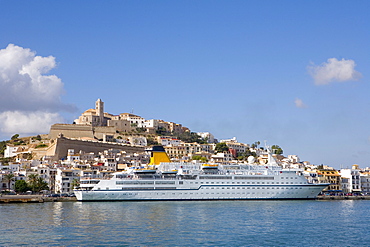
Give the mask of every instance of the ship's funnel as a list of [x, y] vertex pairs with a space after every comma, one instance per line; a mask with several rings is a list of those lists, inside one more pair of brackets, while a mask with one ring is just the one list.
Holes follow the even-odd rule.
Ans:
[[154, 146], [150, 149], [148, 149], [146, 150], [151, 152], [151, 156], [149, 165], [158, 165], [162, 162], [171, 162], [170, 159], [165, 151], [164, 147], [162, 146]]

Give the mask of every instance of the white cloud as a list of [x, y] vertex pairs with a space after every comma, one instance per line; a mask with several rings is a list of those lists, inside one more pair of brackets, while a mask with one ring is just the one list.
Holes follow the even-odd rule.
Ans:
[[296, 107], [301, 108], [306, 108], [307, 107], [303, 102], [301, 99], [297, 98], [296, 97], [295, 102]]
[[44, 133], [49, 131], [50, 125], [56, 122], [63, 121], [58, 112], [63, 111], [74, 111], [74, 106], [68, 105], [61, 102], [61, 96], [64, 92], [64, 86], [60, 78], [55, 75], [46, 74], [56, 67], [55, 58], [51, 56], [45, 57], [35, 55], [37, 54], [29, 49], [20, 47], [10, 43], [5, 49], [0, 49], [0, 136], [5, 133], [12, 134], [16, 133], [23, 134]]
[[18, 134], [41, 133], [41, 134], [48, 133], [51, 125], [55, 123], [62, 122], [63, 118], [57, 113], [51, 113], [39, 111], [32, 112], [10, 111], [0, 113], [0, 122], [2, 123], [0, 127], [0, 132], [12, 134], [18, 133]]
[[28, 110], [41, 109], [50, 111], [66, 109], [69, 107], [61, 102], [61, 96], [64, 92], [62, 80], [54, 75], [43, 75], [56, 67], [55, 58], [51, 56], [47, 57], [36, 56], [30, 49], [27, 49], [10, 44], [5, 48], [0, 50], [0, 86], [1, 90], [0, 107], [0, 111], [13, 110]]
[[338, 61], [336, 58], [329, 58], [326, 63], [322, 63], [321, 65], [312, 65], [308, 67], [308, 71], [314, 80], [316, 85], [324, 85], [328, 84], [332, 82], [338, 82], [358, 80], [363, 75], [354, 69], [356, 65], [354, 61], [349, 59], [347, 60], [343, 59]]

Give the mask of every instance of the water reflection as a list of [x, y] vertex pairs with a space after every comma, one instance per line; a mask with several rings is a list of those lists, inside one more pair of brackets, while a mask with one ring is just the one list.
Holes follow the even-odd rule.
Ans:
[[111, 245], [115, 246], [130, 245], [146, 246], [151, 245], [162, 245], [189, 246], [193, 245], [210, 246], [219, 245], [223, 246], [238, 245], [258, 246], [272, 245], [276, 246], [285, 245], [318, 245], [331, 241], [333, 235], [345, 245], [351, 245], [360, 236], [367, 238], [366, 226], [370, 219], [367, 213], [370, 207], [370, 201], [223, 201], [205, 202], [69, 202], [34, 204], [0, 205], [0, 230], [3, 236], [0, 240], [0, 246], [25, 244], [32, 245], [62, 246], [91, 245]]

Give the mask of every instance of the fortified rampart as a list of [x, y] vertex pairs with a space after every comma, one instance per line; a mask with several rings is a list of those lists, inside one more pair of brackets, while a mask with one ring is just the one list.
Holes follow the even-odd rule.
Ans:
[[59, 134], [63, 134], [63, 136], [70, 138], [78, 138], [83, 137], [94, 138], [93, 129], [94, 128], [90, 125], [86, 125], [68, 124], [55, 124], [51, 126], [49, 134], [49, 139], [53, 139], [58, 138]]
[[86, 137], [88, 138], [103, 139], [105, 134], [106, 135], [115, 135], [116, 133], [116, 127], [112, 126], [104, 126], [94, 127], [90, 125], [67, 124], [55, 124], [51, 126], [49, 134], [49, 139], [53, 139], [57, 138], [60, 134], [68, 138], [82, 138]]
[[116, 149], [128, 152], [129, 153], [137, 153], [144, 152], [145, 148], [141, 146], [131, 146], [126, 144], [114, 143], [110, 143], [95, 141], [87, 141], [70, 139], [63, 137], [57, 137], [52, 145], [48, 149], [46, 153], [47, 156], [52, 156], [55, 161], [59, 160], [67, 156], [68, 149], [74, 149], [75, 153], [82, 151], [88, 153], [92, 152], [96, 154], [105, 150], [112, 149]]

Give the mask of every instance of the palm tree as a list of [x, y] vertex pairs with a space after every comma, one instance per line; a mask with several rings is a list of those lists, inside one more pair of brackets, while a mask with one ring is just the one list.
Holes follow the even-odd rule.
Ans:
[[39, 178], [38, 174], [30, 174], [28, 177], [28, 182], [32, 191], [35, 192], [37, 186], [38, 180], [38, 176]]
[[4, 177], [8, 184], [8, 190], [12, 189], [10, 188], [11, 184], [11, 181], [15, 181], [14, 180], [15, 175], [11, 173], [4, 175]]
[[80, 181], [79, 180], [75, 178], [76, 179], [73, 179], [71, 184], [72, 188], [72, 190], [77, 187], [79, 187], [80, 183]]

